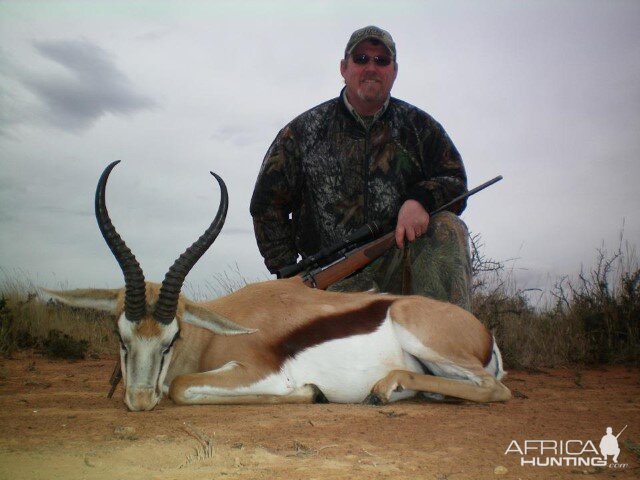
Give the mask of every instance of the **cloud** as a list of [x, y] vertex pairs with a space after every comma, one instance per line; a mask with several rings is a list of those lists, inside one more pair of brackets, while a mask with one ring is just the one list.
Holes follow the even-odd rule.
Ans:
[[78, 131], [90, 127], [101, 117], [108, 113], [116, 115], [128, 115], [138, 111], [153, 108], [156, 104], [152, 99], [138, 92], [124, 73], [120, 71], [108, 53], [100, 47], [86, 40], [63, 40], [59, 41], [40, 41], [32, 43], [41, 56], [58, 64], [68, 71], [66, 75], [43, 74], [37, 75], [31, 74], [22, 79], [23, 84], [46, 106], [48, 122], [59, 128]]
[[250, 127], [243, 125], [222, 125], [214, 131], [210, 137], [213, 140], [217, 142], [230, 142], [234, 147], [238, 147], [252, 145], [259, 141], [260, 141], [259, 133]]

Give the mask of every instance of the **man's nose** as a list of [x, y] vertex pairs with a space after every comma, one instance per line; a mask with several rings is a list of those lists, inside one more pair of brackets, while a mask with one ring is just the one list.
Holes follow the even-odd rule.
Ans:
[[368, 71], [376, 71], [376, 66], [375, 62], [372, 57], [366, 64], [365, 66], [365, 70]]

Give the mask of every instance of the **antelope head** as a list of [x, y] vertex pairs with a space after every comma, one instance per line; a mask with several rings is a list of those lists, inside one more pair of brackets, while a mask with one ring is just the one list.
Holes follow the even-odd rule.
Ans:
[[181, 322], [185, 322], [225, 335], [245, 334], [253, 331], [236, 324], [215, 313], [183, 298], [180, 293], [185, 277], [214, 241], [223, 227], [228, 207], [228, 195], [225, 183], [219, 176], [212, 172], [222, 191], [217, 214], [209, 227], [172, 265], [160, 286], [146, 282], [140, 264], [117, 232], [110, 219], [106, 205], [106, 184], [111, 171], [119, 161], [107, 165], [98, 182], [95, 199], [95, 212], [100, 231], [124, 274], [125, 288], [111, 290], [101, 290], [45, 291], [53, 298], [69, 305], [104, 310], [114, 313], [117, 319], [117, 331], [120, 341], [120, 356], [123, 381], [125, 387], [124, 402], [131, 411], [143, 411], [153, 409], [161, 399], [164, 382], [179, 335]]

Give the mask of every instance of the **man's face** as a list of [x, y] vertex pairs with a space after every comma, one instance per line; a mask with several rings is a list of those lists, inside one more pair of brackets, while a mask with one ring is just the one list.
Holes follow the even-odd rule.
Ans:
[[[346, 85], [347, 98], [354, 108], [362, 115], [371, 115], [381, 108], [389, 95], [397, 74], [397, 66], [385, 46], [380, 43], [376, 45], [366, 40], [356, 46], [349, 57], [341, 62], [340, 69]], [[376, 56], [391, 58], [392, 62], [385, 66], [377, 65], [372, 58]], [[353, 58], [363, 54], [369, 56], [369, 61], [365, 64], [356, 64]]]

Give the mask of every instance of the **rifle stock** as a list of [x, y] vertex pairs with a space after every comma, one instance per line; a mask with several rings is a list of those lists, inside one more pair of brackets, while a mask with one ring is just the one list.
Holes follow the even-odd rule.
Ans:
[[395, 244], [395, 232], [391, 232], [349, 252], [342, 258], [331, 264], [302, 274], [303, 282], [310, 287], [324, 290], [330, 286], [366, 266], [381, 256]]

